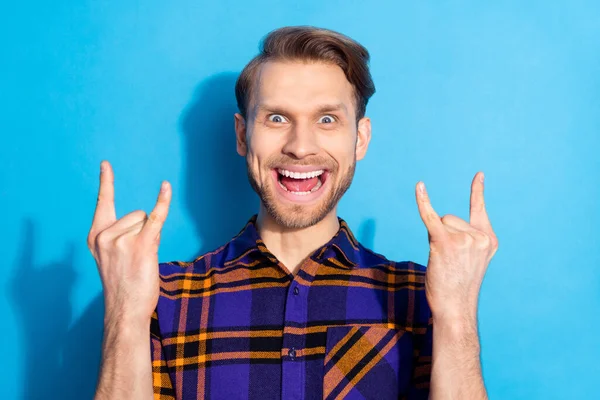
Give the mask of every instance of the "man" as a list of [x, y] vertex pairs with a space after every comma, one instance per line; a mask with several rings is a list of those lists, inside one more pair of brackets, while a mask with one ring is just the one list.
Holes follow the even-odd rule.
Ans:
[[484, 207], [482, 172], [472, 181], [470, 222], [448, 214], [441, 219], [432, 208], [422, 181], [415, 187], [418, 209], [429, 234], [430, 250], [427, 268], [412, 262], [393, 262], [362, 247], [336, 213], [337, 203], [351, 184], [356, 162], [365, 156], [371, 136], [371, 122], [365, 115], [366, 103], [375, 90], [368, 68], [369, 54], [363, 46], [337, 32], [309, 27], [287, 27], [269, 33], [260, 54], [245, 67], [235, 87], [240, 112], [235, 117], [237, 152], [246, 159], [250, 183], [261, 199], [260, 209], [236, 237], [222, 247], [189, 262], [158, 263], [157, 254], [161, 230], [169, 208], [172, 188], [164, 181], [155, 207], [149, 216], [138, 210], [116, 220], [114, 204], [112, 168], [103, 161], [97, 208], [87, 242], [97, 262], [103, 283], [106, 309], [102, 367], [96, 397], [100, 399], [166, 399], [225, 398], [246, 399], [359, 398], [382, 399], [487, 399], [481, 375], [476, 315], [479, 290], [486, 269], [498, 246]]

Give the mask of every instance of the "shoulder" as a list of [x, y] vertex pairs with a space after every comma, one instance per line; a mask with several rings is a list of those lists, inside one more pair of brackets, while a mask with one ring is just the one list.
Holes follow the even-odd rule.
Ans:
[[370, 268], [383, 267], [385, 266], [390, 273], [411, 273], [424, 276], [426, 271], [426, 266], [413, 261], [394, 261], [389, 259], [383, 255], [367, 248], [360, 244], [359, 243], [360, 257], [360, 268]]
[[255, 215], [244, 227], [238, 234], [231, 238], [228, 242], [217, 248], [201, 255], [192, 260], [178, 260], [159, 263], [159, 272], [162, 278], [179, 276], [183, 274], [192, 275], [197, 275], [208, 274], [211, 270], [225, 267], [230, 264], [247, 256], [252, 250], [258, 248], [253, 234]]
[[414, 328], [415, 333], [424, 333], [425, 329], [430, 322], [431, 312], [426, 296], [425, 285], [425, 280], [427, 268], [426, 266], [414, 261], [394, 261], [359, 244], [361, 257], [359, 269], [366, 268], [376, 270], [378, 275], [383, 272], [388, 286], [388, 290], [394, 291], [395, 304], [399, 306], [396, 311], [398, 313], [397, 317], [401, 320], [407, 319]]
[[180, 276], [182, 277], [187, 274], [201, 274], [206, 273], [209, 268], [206, 262], [211, 253], [206, 253], [190, 261], [177, 260], [159, 263], [159, 273], [162, 278], [170, 278]]
[[161, 304], [178, 303], [182, 298], [197, 297], [210, 290], [206, 285], [211, 282], [211, 277], [217, 272], [224, 268], [228, 265], [228, 260], [236, 255], [231, 250], [231, 242], [228, 243], [212, 251], [207, 252], [190, 261], [184, 260], [178, 260], [159, 263], [159, 284], [160, 288], [159, 305], [159, 312]]
[[218, 248], [201, 255], [192, 260], [178, 260], [159, 263], [159, 297], [156, 309], [158, 322], [167, 327], [173, 327], [173, 321], [177, 319], [181, 311], [182, 301], [185, 300], [194, 304], [194, 308], [198, 308], [204, 295], [211, 292], [211, 278], [215, 271], [223, 268], [227, 259], [230, 242]]
[[194, 275], [209, 273], [213, 269], [217, 269], [222, 268], [245, 255], [251, 249], [243, 243], [236, 241], [234, 237], [233, 239], [218, 248], [203, 254], [190, 261], [186, 260], [178, 260], [159, 263], [159, 272], [162, 277], [171, 277], [183, 274]]
[[[396, 292], [404, 292], [407, 291], [413, 293], [416, 300], [420, 301], [425, 299], [425, 279], [427, 268], [423, 265], [413, 261], [397, 261], [391, 260], [380, 254], [366, 248], [360, 245], [361, 253], [359, 269], [366, 268], [376, 270], [380, 273], [387, 275], [386, 279]], [[402, 295], [402, 293], [397, 294]]]

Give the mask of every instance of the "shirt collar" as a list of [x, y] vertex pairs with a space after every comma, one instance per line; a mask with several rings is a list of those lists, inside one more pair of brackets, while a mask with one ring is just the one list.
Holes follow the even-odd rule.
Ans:
[[[328, 242], [312, 253], [310, 257], [314, 260], [320, 263], [328, 261], [341, 268], [350, 269], [360, 264], [360, 250], [361, 246], [352, 233], [349, 227], [345, 221], [338, 217], [340, 227], [338, 231]], [[233, 244], [232, 249], [236, 254], [230, 254], [230, 258], [236, 258], [241, 254], [256, 251], [274, 263], [280, 263], [277, 259], [267, 248], [260, 236], [258, 232], [256, 223], [257, 219], [257, 215], [253, 215], [245, 226], [236, 237], [232, 240]]]

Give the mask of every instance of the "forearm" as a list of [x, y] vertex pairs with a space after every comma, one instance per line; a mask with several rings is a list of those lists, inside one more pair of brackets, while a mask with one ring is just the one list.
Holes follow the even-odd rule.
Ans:
[[480, 353], [480, 348], [476, 322], [455, 320], [451, 321], [433, 319], [433, 339], [432, 366], [430, 388], [430, 400], [460, 399], [469, 400], [485, 400], [487, 396], [481, 372]]
[[96, 393], [95, 400], [104, 400], [125, 398], [131, 400], [148, 400], [153, 398], [152, 374], [149, 325], [129, 323], [122, 320], [116, 323], [106, 322], [105, 327], [103, 345], [101, 369]]

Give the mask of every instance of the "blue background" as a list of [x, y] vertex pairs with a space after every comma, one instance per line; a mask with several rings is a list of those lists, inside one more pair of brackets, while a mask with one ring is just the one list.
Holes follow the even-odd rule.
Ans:
[[92, 398], [100, 355], [102, 312], [101, 283], [85, 242], [96, 200], [100, 160], [107, 159], [115, 166], [117, 216], [139, 209], [151, 211], [161, 180], [168, 179], [174, 187], [173, 205], [162, 234], [161, 261], [188, 260], [230, 239], [256, 210], [257, 200], [246, 180], [244, 161], [235, 152], [233, 125], [235, 79], [268, 31], [284, 25], [310, 24], [338, 30], [362, 42], [370, 51], [377, 92], [366, 110], [373, 121], [373, 140], [366, 159], [359, 163], [354, 183], [339, 209], [362, 242], [392, 259], [427, 263], [428, 239], [415, 205], [414, 184], [424, 179], [437, 212], [468, 218], [469, 185], [477, 170], [485, 171], [488, 211], [501, 244], [488, 270], [480, 298], [480, 329], [484, 376], [491, 399], [587, 399], [600, 391], [599, 368], [600, 247], [598, 229], [600, 222], [600, 3], [592, 1], [427, 2], [311, 0], [300, 3], [268, 1], [37, 1], [6, 3], [0, 16], [0, 228], [0, 306], [3, 361], [0, 365], [1, 398]]

